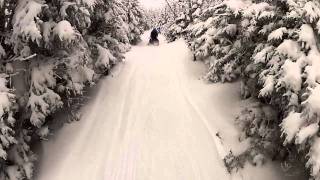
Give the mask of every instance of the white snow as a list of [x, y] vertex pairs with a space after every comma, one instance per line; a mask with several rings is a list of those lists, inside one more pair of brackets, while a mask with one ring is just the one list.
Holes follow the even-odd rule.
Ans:
[[299, 36], [299, 42], [300, 40], [303, 44], [303, 47], [307, 49], [309, 48], [313, 48], [317, 46], [316, 41], [316, 40], [313, 29], [310, 25], [306, 24], [303, 24], [300, 29]]
[[269, 19], [275, 16], [275, 13], [272, 11], [264, 11], [259, 15], [259, 19], [260, 19], [267, 18], [265, 19], [269, 18]]
[[246, 5], [244, 1], [242, 0], [227, 0], [225, 3], [232, 11], [237, 12], [242, 9], [245, 8]]
[[274, 91], [275, 79], [274, 81], [274, 77], [273, 75], [269, 75], [264, 79], [264, 83], [263, 87], [260, 91], [259, 96], [265, 97], [263, 96], [272, 95], [270, 94]]
[[73, 40], [74, 39], [76, 34], [73, 27], [72, 26], [69, 21], [63, 20], [56, 24], [56, 25], [53, 30], [53, 33], [59, 37], [61, 41], [63, 41], [65, 40], [69, 42]]
[[274, 48], [273, 46], [267, 46], [255, 55], [254, 54], [253, 60], [254, 58], [254, 63], [258, 64], [259, 63], [265, 63], [267, 62], [269, 58], [268, 55]]
[[300, 63], [298, 62], [293, 62], [289, 59], [287, 59], [282, 67], [283, 71], [281, 81], [279, 81], [283, 83], [287, 86], [286, 87], [294, 91], [295, 92], [299, 92], [301, 89], [302, 80], [301, 75], [301, 70]]
[[162, 180], [214, 180], [256, 179], [263, 180], [283, 180], [295, 178], [285, 176], [279, 165], [272, 163], [267, 163], [264, 168], [247, 165], [245, 169], [233, 175], [228, 174], [222, 160], [229, 150], [237, 153], [248, 145], [238, 142], [239, 133], [234, 124], [234, 118], [240, 112], [239, 83], [227, 84], [206, 84], [201, 78], [205, 72], [205, 65], [201, 62], [193, 62], [191, 53], [182, 39], [167, 45], [161, 36], [160, 47], [146, 46], [148, 38], [146, 33], [143, 43], [132, 48], [130, 52], [126, 54], [126, 62], [120, 64], [113, 69], [110, 76], [102, 80], [95, 98], [83, 109], [83, 115], [81, 120], [65, 126], [49, 141], [45, 142], [37, 180]]
[[111, 54], [109, 50], [99, 45], [97, 45], [98, 53], [99, 55], [97, 60], [95, 64], [97, 66], [95, 67], [103, 66], [109, 68], [109, 65], [110, 61], [116, 61], [116, 58]]
[[314, 123], [310, 125], [302, 128], [300, 130], [296, 136], [296, 138], [295, 143], [297, 144], [301, 144], [307, 140], [305, 139], [312, 137], [318, 132], [319, 126], [317, 123]]
[[318, 34], [320, 34], [320, 20], [319, 20], [316, 25], [316, 29], [318, 30]]
[[286, 55], [291, 58], [297, 59], [303, 55], [303, 54], [299, 45], [298, 42], [291, 40], [285, 39], [287, 40], [285, 40], [277, 47], [277, 51], [282, 54]]
[[312, 48], [314, 49], [311, 49], [306, 59], [306, 60], [308, 64], [305, 68], [306, 78], [306, 84], [307, 84], [311, 87], [315, 87], [320, 81], [320, 73], [319, 68], [320, 70], [320, 64], [319, 60], [320, 56], [320, 53], [317, 48]]
[[71, 89], [77, 94], [82, 94], [83, 92], [83, 88], [85, 87], [85, 83], [92, 83], [94, 78], [94, 71], [86, 66], [78, 66], [74, 68], [73, 68], [68, 71], [68, 75], [70, 76], [71, 80], [67, 85], [68, 90], [69, 89]]
[[15, 139], [11, 134], [12, 129], [9, 125], [13, 126], [16, 120], [12, 117], [12, 113], [8, 113], [12, 108], [14, 104], [13, 99], [15, 98], [13, 94], [10, 93], [10, 89], [8, 89], [6, 85], [7, 83], [7, 79], [6, 81], [5, 77], [1, 77], [4, 74], [0, 74], [0, 115], [2, 117], [6, 116], [7, 113], [8, 115], [8, 121], [6, 122], [5, 123], [2, 119], [0, 122], [0, 142], [1, 140], [0, 149], [0, 158], [6, 160], [8, 155], [6, 151], [7, 148], [11, 145], [17, 142], [16, 141]]
[[52, 33], [52, 29], [55, 25], [56, 24], [52, 21], [48, 21], [50, 22], [45, 22], [42, 24], [43, 34], [43, 40], [46, 42], [44, 43], [49, 43], [51, 34]]
[[304, 121], [301, 117], [301, 113], [291, 112], [290, 112], [288, 116], [284, 119], [283, 120], [280, 126], [281, 126], [281, 128], [282, 132], [286, 135], [285, 139], [285, 143], [290, 143], [294, 138], [296, 134], [299, 130], [302, 125], [303, 125]]
[[286, 18], [291, 19], [295, 19], [299, 18], [300, 15], [294, 10], [293, 10], [289, 12], [287, 12]]
[[57, 108], [62, 106], [61, 97], [52, 90], [48, 88], [54, 87], [56, 83], [54, 76], [53, 69], [54, 68], [52, 64], [46, 64], [44, 65], [40, 65], [32, 69], [31, 76], [31, 85], [30, 96], [28, 102], [28, 108], [31, 108], [31, 115], [30, 120], [33, 125], [40, 127], [43, 123], [46, 116], [51, 112], [56, 110]]
[[318, 20], [318, 19], [320, 16], [320, 10], [316, 4], [315, 6], [315, 3], [311, 1], [310, 1], [306, 3], [304, 7], [304, 12], [305, 10], [306, 15], [309, 19], [311, 23], [317, 20]]
[[29, 37], [32, 41], [36, 41], [42, 37], [39, 28], [36, 23], [35, 19], [41, 11], [44, 2], [40, 2], [31, 0], [19, 0], [16, 9], [15, 14], [13, 20], [13, 34], [16, 36], [21, 35], [29, 39]]
[[81, 0], [90, 7], [94, 6], [96, 4], [96, 0]]
[[307, 100], [302, 103], [306, 104], [309, 110], [309, 112], [310, 116], [315, 115], [313, 114], [320, 115], [320, 85], [318, 85], [313, 89], [311, 89], [311, 91], [310, 95], [307, 99]]
[[320, 169], [320, 161], [319, 163], [320, 155], [320, 139], [319, 137], [315, 137], [314, 139], [314, 143], [312, 145], [310, 150], [308, 154], [309, 158], [307, 164], [307, 168], [308, 166], [311, 170], [311, 175], [316, 177]]
[[268, 41], [277, 40], [281, 40], [284, 34], [287, 33], [287, 28], [283, 27], [282, 27], [280, 28], [279, 28], [271, 32], [268, 37]]
[[252, 3], [251, 5], [244, 9], [244, 16], [250, 16], [250, 14], [256, 15], [257, 16], [261, 14], [261, 12], [264, 12], [266, 13], [265, 11], [272, 9], [272, 8], [268, 3], [264, 2], [260, 3]]

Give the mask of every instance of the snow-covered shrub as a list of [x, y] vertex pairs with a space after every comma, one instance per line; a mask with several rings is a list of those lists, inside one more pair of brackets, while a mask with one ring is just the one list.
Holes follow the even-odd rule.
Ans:
[[64, 20], [59, 22], [58, 22], [53, 29], [53, 35], [55, 35], [59, 37], [60, 41], [65, 41], [70, 42], [75, 39], [76, 34], [73, 27], [72, 26], [69, 21]]
[[135, 44], [137, 44], [140, 40], [140, 36], [143, 32], [145, 30], [144, 27], [146, 27], [145, 16], [143, 9], [140, 6], [140, 2], [137, 0], [123, 0], [123, 4], [126, 9], [125, 10], [127, 14], [127, 20], [129, 32], [128, 36], [130, 43]]
[[116, 59], [110, 52], [109, 50], [99, 45], [97, 45], [98, 53], [99, 54], [98, 57], [97, 62], [96, 60], [95, 66], [99, 68], [102, 68], [102, 71], [104, 71], [104, 69], [109, 69], [111, 65], [111, 64], [115, 63]]
[[282, 143], [280, 137], [281, 132], [278, 126], [279, 124], [277, 117], [277, 112], [268, 105], [264, 105], [259, 102], [250, 102], [248, 106], [244, 107], [240, 114], [236, 119], [236, 123], [242, 131], [242, 135], [240, 136], [240, 140], [243, 140], [249, 138], [252, 145], [252, 147], [247, 150], [246, 154], [250, 155], [249, 159], [251, 159], [254, 163], [255, 157], [261, 153], [265, 156], [268, 156], [274, 159], [283, 157], [277, 157], [281, 151]]
[[31, 136], [35, 133], [31, 130], [23, 129], [21, 131], [17, 131], [16, 136], [17, 143], [12, 146], [8, 152], [9, 156], [8, 159], [9, 165], [4, 167], [4, 180], [17, 180], [32, 179], [33, 177], [34, 167], [34, 163], [37, 159], [35, 154], [30, 150], [30, 146]]
[[187, 38], [188, 36], [186, 30], [187, 26], [193, 23], [199, 17], [202, 12], [202, 7], [204, 3], [202, 0], [180, 0], [175, 2], [169, 3], [161, 13], [161, 18], [159, 24], [163, 27], [164, 33], [168, 41], [170, 42], [182, 37], [183, 37]]
[[[7, 83], [6, 75], [2, 72], [0, 79], [0, 118], [1, 116], [0, 123], [0, 162], [3, 162], [9, 159], [10, 154], [8, 151], [10, 147], [18, 142], [15, 135], [16, 119], [12, 116], [14, 116], [15, 108], [15, 97], [11, 90], [8, 88]], [[3, 180], [6, 176], [6, 172], [4, 170], [7, 168], [5, 167], [4, 166], [0, 172], [0, 178], [3, 177]], [[1, 163], [0, 163], [0, 167], [6, 165]]]
[[30, 121], [33, 125], [37, 127], [41, 127], [44, 123], [47, 116], [59, 108], [61, 108], [62, 104], [60, 96], [52, 90], [56, 85], [56, 80], [54, 76], [53, 68], [53, 64], [44, 64], [32, 68], [31, 77], [30, 91], [30, 95], [28, 103], [28, 108], [30, 108], [31, 114]]
[[[217, 1], [213, 3], [206, 5], [206, 8], [202, 10], [195, 10], [195, 12], [203, 12], [201, 13], [195, 13], [191, 14], [192, 22], [186, 25], [186, 20], [182, 21], [184, 25], [179, 25], [183, 30], [181, 34], [187, 41], [190, 48], [194, 53], [194, 60], [206, 60], [209, 66], [209, 71], [206, 77], [207, 79], [215, 82], [220, 81], [231, 81], [239, 77], [240, 71], [238, 64], [241, 63], [241, 56], [246, 49], [242, 49], [240, 38], [238, 35], [240, 30], [238, 22], [241, 20], [241, 14], [232, 7], [228, 6], [232, 2], [227, 1], [225, 2]], [[215, 17], [211, 15], [215, 13]]]
[[251, 24], [256, 24], [256, 32], [262, 32], [256, 37], [251, 37], [253, 42], [257, 45], [253, 53], [253, 57], [256, 57], [254, 64], [257, 69], [248, 74], [253, 74], [257, 75], [259, 79], [258, 84], [261, 88], [259, 96], [276, 107], [280, 112], [281, 116], [279, 121], [285, 145], [290, 146], [295, 145], [296, 149], [300, 150], [302, 155], [309, 151], [308, 155], [309, 159], [307, 166], [311, 168], [311, 175], [316, 179], [320, 178], [319, 173], [313, 168], [319, 166], [313, 159], [312, 151], [313, 143], [317, 137], [318, 127], [317, 112], [314, 105], [317, 100], [316, 96], [318, 83], [314, 69], [318, 63], [316, 59], [320, 58], [317, 44], [319, 39], [316, 35], [316, 23], [319, 19], [319, 12], [320, 4], [316, 2], [295, 1], [297, 2], [287, 2], [276, 6], [271, 3], [268, 6], [270, 16], [256, 19], [250, 16]]
[[244, 167], [244, 163], [246, 162], [244, 156], [240, 155], [241, 156], [235, 156], [231, 150], [229, 153], [229, 154], [226, 155], [223, 160], [228, 172], [231, 174], [231, 173], [236, 172], [240, 169]]

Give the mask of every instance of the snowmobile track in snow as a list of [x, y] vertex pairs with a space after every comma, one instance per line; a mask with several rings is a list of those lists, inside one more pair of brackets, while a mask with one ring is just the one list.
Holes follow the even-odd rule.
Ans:
[[[56, 135], [44, 145], [44, 152], [37, 180], [175, 180], [238, 180], [242, 179], [279, 180], [284, 178], [270, 170], [268, 177], [260, 173], [248, 173], [247, 178], [243, 178], [238, 174], [231, 176], [224, 167], [223, 158], [229, 150], [228, 145], [216, 136], [217, 132], [228, 142], [237, 137], [236, 129], [233, 124], [233, 119], [239, 106], [238, 89], [239, 84], [225, 85], [209, 85], [198, 79], [205, 73], [205, 66], [200, 62], [192, 62], [192, 57], [183, 40], [168, 44], [161, 40], [158, 47], [147, 46], [148, 37], [144, 36], [145, 41], [138, 46], [133, 47], [131, 51], [126, 54], [126, 62], [122, 63], [115, 68], [113, 75], [103, 79], [96, 95], [88, 105], [83, 108], [83, 116], [80, 121], [67, 125]], [[236, 112], [230, 112], [231, 108]]]

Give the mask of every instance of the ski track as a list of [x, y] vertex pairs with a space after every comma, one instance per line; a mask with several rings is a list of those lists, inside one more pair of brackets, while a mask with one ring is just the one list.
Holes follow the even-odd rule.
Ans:
[[[182, 40], [167, 45], [161, 38], [161, 45], [157, 47], [146, 46], [147, 35], [143, 35], [144, 41], [138, 46], [133, 47], [131, 51], [126, 54], [126, 62], [119, 65], [113, 70], [112, 75], [103, 79], [96, 95], [88, 105], [83, 108], [83, 116], [81, 121], [66, 125], [49, 141], [44, 143], [44, 154], [40, 162], [40, 169], [36, 179], [41, 180], [210, 180], [245, 179], [241, 173], [231, 176], [227, 173], [222, 160], [228, 151], [219, 137], [215, 134], [225, 127], [232, 127], [228, 124], [234, 116], [227, 111], [238, 106], [237, 102], [229, 102], [229, 100], [238, 101], [238, 84], [226, 85], [219, 85], [216, 95], [209, 87], [215, 87], [204, 83], [200, 78], [205, 69], [202, 63], [191, 61], [192, 57], [186, 46]], [[262, 176], [251, 176], [247, 179], [269, 179]], [[216, 101], [207, 97], [214, 97]]]

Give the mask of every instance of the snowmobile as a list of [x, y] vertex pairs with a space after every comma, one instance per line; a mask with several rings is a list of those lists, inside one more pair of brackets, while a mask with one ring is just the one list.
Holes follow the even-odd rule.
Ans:
[[154, 39], [150, 38], [149, 41], [148, 45], [159, 46], [159, 40], [158, 39]]
[[155, 27], [151, 32], [149, 41], [148, 45], [153, 45], [158, 46], [159, 44], [158, 35], [159, 33], [157, 29]]

